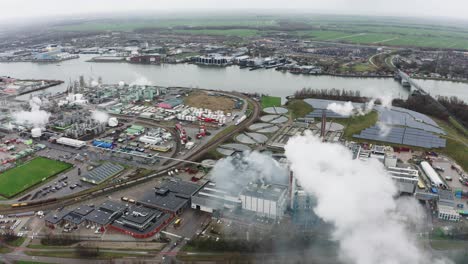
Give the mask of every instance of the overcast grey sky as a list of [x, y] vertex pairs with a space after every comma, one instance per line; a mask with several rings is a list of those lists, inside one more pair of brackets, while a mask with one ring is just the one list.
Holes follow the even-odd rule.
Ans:
[[0, 19], [12, 21], [17, 18], [36, 17], [48, 17], [89, 13], [106, 13], [144, 10], [145, 11], [173, 11], [191, 9], [221, 9], [225, 10], [240, 9], [295, 9], [306, 12], [370, 15], [391, 15], [447, 17], [458, 19], [468, 19], [468, 0], [0, 0], [0, 6], [2, 13]]

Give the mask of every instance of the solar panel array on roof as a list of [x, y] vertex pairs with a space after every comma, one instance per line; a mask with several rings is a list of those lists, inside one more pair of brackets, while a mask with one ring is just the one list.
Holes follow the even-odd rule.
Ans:
[[82, 178], [83, 181], [89, 182], [94, 184], [98, 184], [115, 175], [119, 173], [125, 169], [120, 165], [108, 162], [107, 162], [96, 168], [91, 171], [83, 177]]
[[[379, 122], [394, 126], [403, 126], [427, 131], [440, 134], [446, 134], [438, 125], [436, 122], [429, 117], [423, 114], [410, 110], [398, 107], [386, 108], [380, 105], [375, 105], [373, 109], [379, 112]], [[322, 109], [326, 109], [329, 104], [333, 103], [342, 104], [346, 102], [342, 101], [317, 99], [305, 99], [304, 101], [309, 104], [314, 108], [314, 111], [305, 116], [308, 118], [322, 118]], [[326, 110], [327, 117], [332, 118], [347, 118], [350, 116], [342, 116], [330, 110]], [[351, 103], [356, 108], [363, 108], [365, 104], [359, 103]]]
[[387, 142], [391, 143], [408, 145], [413, 146], [428, 148], [440, 148], [446, 146], [446, 140], [439, 137], [429, 132], [423, 130], [411, 128], [399, 127], [392, 127], [389, 133], [384, 134], [381, 129], [377, 126], [372, 126], [372, 127], [364, 129], [361, 133], [353, 136], [353, 137], [371, 140]]
[[373, 108], [379, 112], [379, 121], [386, 124], [393, 125], [397, 125], [409, 127], [423, 130], [440, 134], [446, 134], [433, 120], [426, 116], [422, 114], [409, 110], [397, 107], [393, 107], [390, 109], [385, 108], [381, 106], [376, 106]]

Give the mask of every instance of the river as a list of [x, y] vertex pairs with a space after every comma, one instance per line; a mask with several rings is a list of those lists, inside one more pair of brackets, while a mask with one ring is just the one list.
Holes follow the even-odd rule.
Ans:
[[[104, 83], [117, 83], [122, 80], [128, 83], [138, 82], [143, 83], [148, 82], [154, 85], [169, 86], [179, 86], [199, 88], [216, 89], [228, 91], [256, 92], [285, 97], [304, 87], [323, 89], [328, 89], [332, 88], [361, 91], [361, 95], [373, 97], [385, 95], [397, 98], [406, 98], [410, 93], [391, 78], [356, 78], [325, 76], [316, 76], [298, 75], [263, 69], [252, 71], [234, 66], [224, 68], [202, 67], [190, 64], [143, 65], [122, 63], [99, 63], [85, 62], [94, 55], [83, 55], [78, 59], [55, 63], [42, 64], [28, 62], [0, 63], [0, 75], [6, 75], [17, 78], [46, 79], [56, 79], [65, 81], [65, 84], [47, 89], [52, 92], [64, 90], [69, 80], [78, 80], [79, 75], [84, 75], [86, 79], [102, 77]], [[423, 80], [417, 80], [426, 91], [434, 95], [456, 96], [468, 102], [468, 84], [445, 81]]]

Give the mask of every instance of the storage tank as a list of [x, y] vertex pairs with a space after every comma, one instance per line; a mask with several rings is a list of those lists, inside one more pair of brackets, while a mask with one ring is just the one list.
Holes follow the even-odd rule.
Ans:
[[108, 124], [110, 127], [116, 127], [118, 124], [118, 119], [114, 117], [111, 117], [110, 119], [109, 117]]
[[42, 133], [41, 128], [34, 128], [31, 130], [31, 134], [32, 138], [37, 138], [41, 137]]
[[445, 187], [445, 185], [438, 174], [432, 167], [428, 162], [424, 161], [420, 164], [425, 173], [429, 178], [434, 185], [438, 187]]

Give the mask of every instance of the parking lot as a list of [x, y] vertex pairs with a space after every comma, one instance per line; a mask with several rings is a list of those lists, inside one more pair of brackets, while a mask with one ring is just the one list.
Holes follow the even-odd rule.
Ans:
[[[438, 172], [452, 190], [454, 193], [456, 190], [460, 190], [468, 192], [468, 186], [463, 184], [463, 180], [460, 180], [461, 176], [456, 170], [452, 168], [453, 162], [445, 157], [444, 156], [440, 156], [433, 159], [433, 168], [439, 168]], [[459, 198], [455, 196], [455, 204], [459, 207], [457, 208], [465, 210], [468, 206], [467, 201], [468, 203], [467, 197]]]

